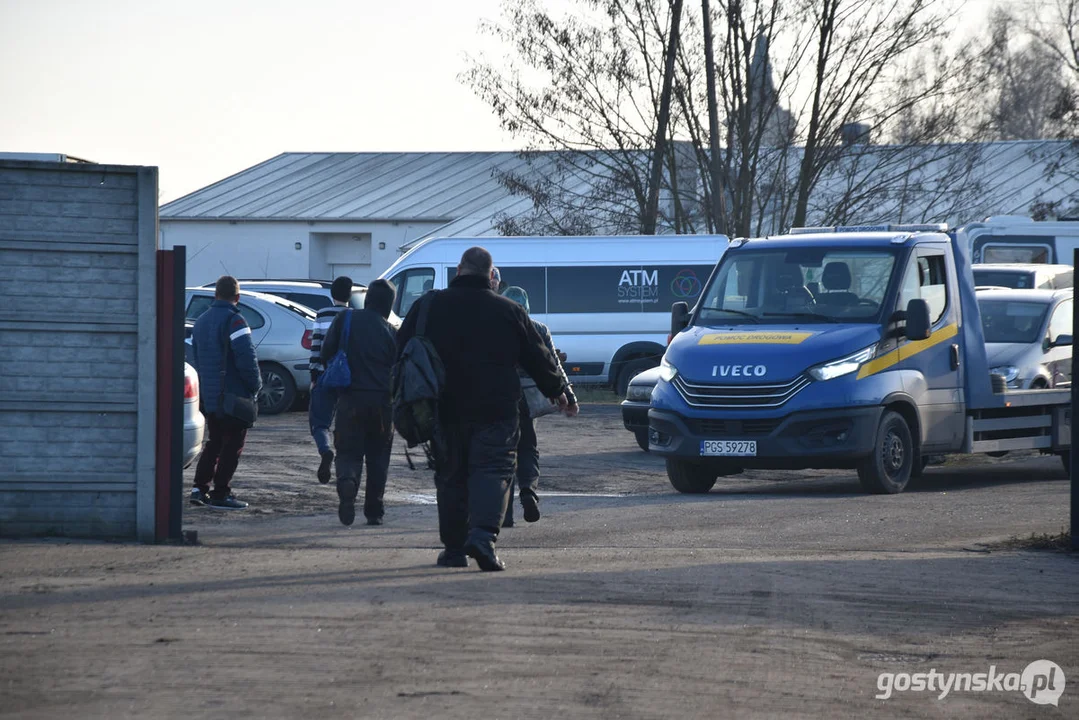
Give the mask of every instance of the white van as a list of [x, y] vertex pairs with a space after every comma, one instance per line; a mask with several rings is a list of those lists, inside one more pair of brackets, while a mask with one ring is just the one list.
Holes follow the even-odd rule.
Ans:
[[960, 239], [966, 237], [974, 263], [1012, 264], [1023, 263], [1073, 264], [1074, 251], [1079, 245], [1079, 220], [1071, 220], [1038, 222], [1024, 216], [993, 216], [982, 222], [971, 223], [956, 230]]
[[624, 395], [629, 379], [641, 370], [658, 365], [667, 343], [672, 303], [683, 301], [693, 306], [711, 272], [728, 245], [727, 237], [703, 235], [661, 235], [605, 237], [533, 237], [431, 238], [416, 245], [380, 276], [397, 286], [396, 313], [404, 318], [415, 300], [431, 289], [444, 289], [454, 276], [463, 251], [478, 245], [489, 250], [506, 286], [519, 286], [528, 291], [532, 316], [549, 326], [557, 348], [567, 355], [566, 370], [579, 383], [607, 383]]

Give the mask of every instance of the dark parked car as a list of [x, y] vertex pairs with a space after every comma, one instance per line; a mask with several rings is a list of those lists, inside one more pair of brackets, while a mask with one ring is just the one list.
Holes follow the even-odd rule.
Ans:
[[652, 391], [659, 380], [659, 367], [643, 371], [632, 378], [627, 387], [626, 399], [621, 403], [623, 419], [626, 429], [633, 433], [639, 446], [647, 452], [649, 448], [648, 425], [648, 413], [650, 405]]

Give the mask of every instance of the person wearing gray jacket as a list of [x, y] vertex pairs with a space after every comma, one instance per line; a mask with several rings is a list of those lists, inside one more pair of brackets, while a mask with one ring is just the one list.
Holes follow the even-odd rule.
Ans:
[[220, 509], [243, 509], [248, 505], [232, 495], [231, 481], [239, 462], [246, 438], [247, 426], [223, 412], [221, 404], [224, 393], [256, 398], [262, 387], [261, 376], [249, 326], [237, 307], [239, 300], [239, 283], [233, 276], [222, 276], [216, 282], [214, 303], [196, 320], [192, 333], [193, 364], [198, 373], [201, 387], [200, 400], [209, 436], [196, 468], [191, 499], [192, 503]]
[[[522, 396], [519, 406], [519, 417], [520, 435], [518, 441], [515, 474], [509, 486], [507, 507], [502, 527], [514, 527], [513, 503], [514, 499], [514, 484], [518, 486], [524, 518], [529, 523], [540, 520], [539, 499], [537, 494], [538, 482], [540, 476], [538, 442], [534, 424], [526, 400]], [[558, 367], [563, 379], [568, 405], [564, 412], [574, 418], [579, 412], [579, 404], [560, 361]], [[530, 308], [527, 291], [517, 285], [504, 289], [503, 296], [516, 302], [529, 314]], [[549, 328], [540, 321], [530, 318], [533, 325], [539, 334], [552, 357], [559, 358]], [[523, 369], [518, 368], [518, 374], [523, 378], [529, 377]]]

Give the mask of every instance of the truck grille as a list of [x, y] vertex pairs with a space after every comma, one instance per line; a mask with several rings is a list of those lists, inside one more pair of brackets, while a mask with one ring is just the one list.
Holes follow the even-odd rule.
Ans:
[[673, 384], [686, 403], [692, 407], [701, 408], [772, 408], [781, 406], [812, 382], [804, 374], [786, 383], [762, 385], [727, 385], [690, 383], [680, 376], [675, 377]]
[[753, 437], [768, 436], [782, 423], [784, 418], [772, 418], [768, 419], [746, 420], [685, 419], [691, 432], [698, 435], [714, 437]]

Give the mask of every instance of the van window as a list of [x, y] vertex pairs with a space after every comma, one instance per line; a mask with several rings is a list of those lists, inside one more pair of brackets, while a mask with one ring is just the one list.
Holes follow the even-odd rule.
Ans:
[[980, 262], [991, 264], [1013, 264], [1048, 263], [1052, 261], [1050, 257], [1050, 246], [1041, 244], [1012, 244], [988, 244], [984, 246]]
[[[503, 289], [514, 285], [522, 288], [528, 293], [530, 313], [547, 313], [546, 295], [547, 291], [546, 282], [547, 284], [546, 267], [503, 267], [495, 265], [499, 270]], [[448, 267], [447, 272], [447, 286], [456, 276], [456, 267]]]
[[935, 324], [942, 318], [947, 307], [947, 294], [946, 263], [943, 255], [924, 255], [911, 258], [900, 293], [899, 308], [905, 310], [911, 299], [923, 299], [928, 301], [932, 323]]
[[578, 267], [547, 267], [548, 313], [606, 313], [647, 312], [668, 313], [673, 302], [685, 301], [693, 307], [697, 302], [713, 266], [706, 265], [673, 265], [667, 266], [629, 264], [621, 265]]
[[397, 274], [390, 280], [396, 288], [397, 296], [394, 310], [401, 317], [405, 317], [412, 306], [422, 295], [433, 288], [435, 275], [433, 268], [412, 268]]
[[507, 286], [517, 286], [523, 288], [528, 294], [531, 313], [547, 313], [547, 288], [546, 267], [499, 267], [502, 280]]

